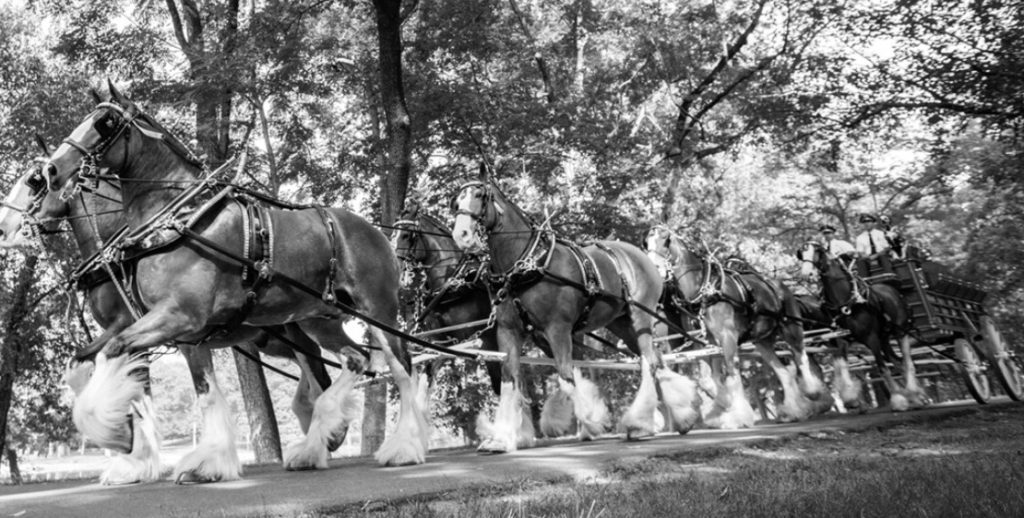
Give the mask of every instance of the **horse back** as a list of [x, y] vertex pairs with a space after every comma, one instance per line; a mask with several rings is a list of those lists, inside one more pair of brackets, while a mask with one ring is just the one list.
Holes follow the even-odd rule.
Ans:
[[[614, 293], [625, 292], [634, 300], [653, 308], [662, 295], [664, 281], [656, 266], [646, 253], [632, 244], [620, 241], [610, 241], [604, 240], [590, 243], [582, 249], [594, 264], [600, 275], [602, 283], [606, 283], [605, 289]], [[622, 287], [617, 292], [612, 286]]]
[[380, 293], [394, 292], [393, 296], [397, 297], [399, 273], [399, 264], [386, 236], [362, 217], [342, 208], [327, 208], [323, 212], [333, 223], [333, 240], [330, 234], [332, 230], [317, 209], [302, 209], [298, 210], [274, 209], [270, 211], [274, 227], [275, 240], [274, 251], [274, 262], [281, 265], [281, 269], [296, 271], [300, 277], [319, 277], [318, 283], [323, 283], [332, 258], [336, 259], [335, 275], [340, 287], [351, 289], [355, 286], [375, 287]]

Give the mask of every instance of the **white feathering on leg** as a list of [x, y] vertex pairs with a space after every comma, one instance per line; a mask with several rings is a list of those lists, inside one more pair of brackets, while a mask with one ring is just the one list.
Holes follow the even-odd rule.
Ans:
[[[424, 463], [429, 443], [429, 427], [423, 413], [416, 401], [416, 382], [410, 375], [403, 372], [404, 376], [395, 375], [393, 379], [398, 387], [400, 405], [398, 421], [394, 432], [388, 436], [375, 454], [377, 460], [381, 465], [398, 466]], [[392, 368], [393, 374], [396, 369]]]
[[567, 434], [571, 428], [574, 408], [571, 397], [563, 389], [559, 388], [550, 393], [543, 406], [540, 419], [541, 432], [547, 437], [559, 437]]
[[151, 398], [146, 396], [140, 400], [132, 402], [133, 414], [133, 427], [134, 435], [132, 453], [127, 455], [119, 455], [112, 459], [111, 463], [100, 476], [100, 483], [104, 485], [115, 485], [130, 484], [140, 482], [152, 482], [160, 479], [162, 469], [159, 452], [161, 443], [159, 434], [155, 424], [155, 418], [152, 408]]
[[654, 415], [657, 407], [657, 395], [653, 377], [651, 374], [649, 364], [645, 358], [641, 357], [640, 365], [641, 369], [641, 384], [633, 401], [621, 420], [621, 426], [625, 431], [629, 439], [642, 435], [650, 435], [655, 433]]
[[737, 374], [728, 376], [718, 389], [715, 401], [715, 405], [705, 420], [705, 424], [712, 428], [727, 429], [751, 428], [754, 423], [754, 412], [746, 397], [740, 376]]
[[359, 402], [354, 390], [358, 375], [346, 369], [338, 377], [317, 399], [313, 408], [313, 413], [306, 437], [301, 441], [286, 447], [283, 465], [286, 470], [324, 469], [328, 468], [329, 448], [330, 444], [345, 436], [349, 425], [359, 414]]
[[183, 481], [183, 475], [188, 475], [185, 480], [207, 482], [238, 480], [241, 476], [242, 468], [237, 453], [234, 423], [225, 398], [221, 392], [214, 376], [209, 371], [205, 377], [210, 391], [199, 398], [198, 403], [203, 415], [203, 431], [201, 439], [195, 450], [186, 455], [178, 464], [174, 473], [175, 481]]
[[534, 440], [532, 432], [528, 438], [519, 436], [520, 431], [524, 429], [523, 420], [527, 419], [528, 412], [524, 412], [524, 399], [512, 382], [502, 382], [501, 393], [493, 424], [478, 418], [478, 430], [486, 433], [481, 436], [483, 440], [478, 449], [482, 451], [498, 453], [505, 453], [515, 451], [521, 446], [526, 447], [532, 446]]
[[129, 357], [124, 355], [110, 359], [101, 353], [97, 356], [95, 369], [76, 399], [71, 416], [76, 427], [81, 433], [101, 447], [126, 452], [132, 447], [132, 433], [128, 426], [132, 411], [132, 402], [143, 398], [145, 394], [145, 379], [138, 371], [147, 368], [148, 360], [142, 356]]
[[843, 358], [836, 358], [834, 362], [835, 366], [835, 381], [836, 389], [844, 405], [848, 409], [855, 408], [861, 406], [860, 404], [862, 389], [862, 385], [859, 379], [854, 379], [851, 375], [848, 362]]
[[[583, 377], [579, 368], [573, 368], [575, 388], [571, 393], [576, 417], [579, 424], [580, 439], [587, 440], [595, 438], [605, 432], [609, 423], [609, 412], [606, 404], [601, 397], [600, 391], [595, 383]], [[567, 384], [560, 377], [560, 384]]]
[[420, 382], [415, 372], [409, 373], [389, 347], [387, 338], [382, 330], [375, 328], [370, 329], [372, 342], [383, 346], [380, 351], [384, 358], [399, 392], [399, 417], [395, 432], [387, 437], [374, 456], [381, 465], [397, 466], [424, 463], [429, 445], [429, 427], [423, 410], [418, 403], [417, 393]]
[[696, 383], [691, 379], [681, 375], [667, 368], [662, 368], [657, 371], [657, 377], [662, 393], [664, 403], [670, 410], [670, 414], [674, 422], [674, 429], [681, 433], [686, 433], [701, 421], [701, 409], [702, 399], [697, 392]]

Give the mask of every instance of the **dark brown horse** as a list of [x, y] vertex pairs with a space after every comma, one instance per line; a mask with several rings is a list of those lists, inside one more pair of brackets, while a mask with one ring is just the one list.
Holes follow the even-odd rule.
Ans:
[[[45, 196], [46, 184], [36, 166], [20, 178], [11, 191], [0, 214], [0, 248], [40, 247], [41, 243], [29, 237], [39, 233], [32, 228], [46, 228], [63, 220], [68, 222], [82, 258], [90, 258], [125, 225], [125, 218], [121, 209], [120, 188], [116, 181], [109, 178], [97, 181], [91, 188], [67, 201]], [[291, 346], [262, 332], [253, 340], [264, 354], [293, 360], [300, 366], [301, 375], [292, 405], [303, 433], [308, 433], [312, 421], [314, 430], [324, 426], [322, 416], [314, 414], [314, 401], [330, 384], [330, 378], [321, 359], [319, 347], [305, 336], [295, 324], [272, 328], [276, 336], [283, 336], [303, 351], [298, 356]], [[92, 362], [106, 341], [132, 323], [133, 316], [107, 271], [101, 268], [87, 272], [78, 280], [93, 316], [104, 330], [103, 334], [79, 353], [79, 362]], [[104, 444], [104, 448], [131, 449], [130, 459], [117, 458], [101, 476], [101, 482], [114, 484], [147, 481], [159, 476], [159, 460], [156, 445]], [[191, 372], [198, 399], [206, 401], [213, 390], [219, 393], [215, 379], [207, 377], [213, 367], [210, 347], [228, 347], [231, 336], [209, 340], [208, 347], [195, 347], [190, 344], [178, 344]], [[186, 458], [176, 471], [180, 480], [205, 480], [237, 477], [238, 467], [232, 455], [235, 446], [211, 437], [211, 430], [205, 430], [197, 449], [202, 452], [219, 447], [227, 449], [219, 457], [231, 459], [224, 468], [225, 473], [197, 470]], [[230, 418], [230, 413], [215, 408], [224, 401], [219, 397], [203, 406], [204, 412]], [[344, 429], [334, 433], [326, 449], [335, 450], [344, 438]], [[315, 442], [323, 438], [307, 437], [307, 449], [319, 450]], [[287, 457], [286, 467], [301, 467], [294, 455]], [[219, 430], [232, 425], [227, 422], [208, 427]], [[75, 368], [92, 369], [92, 363], [82, 363]], [[145, 440], [145, 434], [135, 434], [133, 441]], [[41, 142], [47, 157], [52, 152]]]
[[[900, 411], [925, 405], [928, 399], [919, 385], [911, 355], [910, 318], [904, 299], [895, 288], [887, 284], [868, 285], [858, 279], [837, 259], [831, 257], [820, 243], [808, 242], [797, 254], [802, 263], [802, 273], [808, 277], [817, 276], [821, 285], [826, 311], [835, 316], [839, 325], [850, 331], [852, 338], [870, 348], [891, 397], [890, 401], [893, 411]], [[890, 343], [891, 338], [899, 341], [902, 354], [905, 387], [901, 390], [893, 379], [887, 361], [896, 361]]]
[[654, 415], [660, 394], [672, 417], [672, 428], [685, 433], [699, 420], [699, 400], [692, 382], [667, 369], [652, 343], [652, 316], [633, 305], [655, 308], [662, 291], [662, 281], [654, 264], [636, 246], [616, 241], [602, 241], [582, 248], [560, 240], [537, 226], [492, 183], [483, 169], [481, 180], [462, 185], [453, 205], [457, 213], [452, 235], [459, 247], [470, 252], [489, 250], [492, 275], [504, 277], [496, 308], [498, 348], [507, 355], [503, 363], [501, 400], [496, 421], [497, 435], [481, 448], [493, 451], [509, 451], [517, 448], [516, 425], [521, 419], [521, 381], [519, 373], [519, 346], [530, 337], [545, 353], [554, 358], [561, 392], [572, 400], [573, 410], [584, 438], [604, 431], [607, 411], [594, 390], [572, 366], [572, 334], [605, 327], [622, 339], [630, 350], [641, 356], [641, 381], [637, 396], [621, 420], [628, 437], [654, 432]]
[[[781, 421], [804, 419], [817, 410], [822, 411], [831, 407], [831, 398], [819, 377], [811, 370], [803, 342], [803, 329], [798, 305], [792, 293], [782, 284], [751, 271], [742, 272], [726, 269], [710, 257], [704, 257], [694, 252], [680, 237], [665, 226], [657, 225], [647, 233], [648, 252], [670, 263], [679, 295], [688, 304], [699, 304], [706, 327], [723, 351], [724, 379], [716, 397], [715, 407], [704, 420], [710, 426], [724, 429], [753, 426], [754, 414], [743, 388], [737, 364], [740, 343], [749, 339], [755, 344], [761, 356], [778, 376], [784, 392], [784, 399], [777, 412]], [[781, 362], [775, 351], [775, 344], [780, 338], [788, 345], [795, 361], [799, 379]]]
[[[102, 352], [110, 357], [147, 350], [168, 341], [198, 341], [241, 317], [241, 324], [252, 328], [294, 323], [319, 346], [338, 352], [351, 342], [341, 339], [339, 321], [348, 315], [332, 302], [337, 300], [377, 322], [393, 327], [397, 321], [398, 265], [387, 239], [364, 219], [344, 209], [267, 210], [263, 236], [268, 240], [262, 271], [249, 273], [267, 281], [255, 292], [242, 284], [243, 264], [229, 252], [246, 250], [246, 205], [221, 192], [188, 219], [175, 211], [170, 217], [179, 219], [175, 232], [190, 235], [187, 239], [168, 238], [168, 228], [153, 235], [164, 238], [157, 248], [146, 249], [129, 264], [135, 271], [132, 287], [145, 311], [141, 318], [109, 339]], [[190, 153], [155, 121], [112, 87], [110, 101], [99, 105], [59, 147], [44, 168], [49, 195], [68, 199], [97, 167], [116, 171], [122, 185], [122, 197], [128, 223], [135, 231], [153, 229], [152, 220], [180, 195], [182, 186], [196, 186], [203, 171]], [[427, 423], [416, 397], [417, 385], [403, 341], [374, 326], [369, 332], [371, 348], [380, 351], [400, 391], [401, 408], [397, 432], [389, 437], [376, 455], [381, 463], [392, 465], [424, 462], [427, 440]], [[344, 383], [335, 382], [339, 392], [351, 391], [356, 374], [344, 371]], [[309, 296], [304, 288], [311, 286], [324, 287], [322, 300]], [[244, 340], [246, 326], [231, 330], [236, 343]], [[342, 409], [331, 406], [323, 410], [340, 416]], [[330, 430], [317, 430], [326, 443]], [[273, 282], [274, 274], [294, 282]]]
[[[394, 225], [397, 230], [393, 237], [396, 253], [403, 266], [403, 289], [412, 293], [417, 300], [416, 329], [430, 330], [485, 320], [489, 320], [492, 311], [490, 295], [487, 285], [486, 262], [459, 249], [451, 235], [451, 229], [422, 210], [418, 200], [411, 198], [407, 202], [400, 219]], [[483, 330], [478, 327], [457, 329], [431, 336], [440, 339], [463, 341], [476, 337], [480, 340], [482, 350], [498, 351], [496, 332], [490, 322]], [[526, 413], [520, 423], [518, 447], [533, 446], [535, 433], [531, 417]], [[502, 365], [492, 361], [485, 364], [495, 394], [501, 395]], [[477, 420], [477, 434], [485, 443], [494, 435], [495, 425], [481, 413]]]
[[[447, 226], [421, 209], [418, 200], [410, 199], [394, 226], [396, 230], [392, 238], [392, 242], [403, 269], [402, 288], [415, 298], [415, 330], [430, 330], [457, 326], [487, 319], [491, 312], [490, 296], [487, 288], [484, 269], [487, 265], [478, 258], [465, 255], [456, 245]], [[479, 335], [484, 350], [497, 350], [494, 331], [490, 328], [479, 332], [480, 326], [452, 330], [431, 336], [442, 339], [464, 341]], [[489, 362], [488, 367], [496, 394], [500, 387], [500, 368]]]

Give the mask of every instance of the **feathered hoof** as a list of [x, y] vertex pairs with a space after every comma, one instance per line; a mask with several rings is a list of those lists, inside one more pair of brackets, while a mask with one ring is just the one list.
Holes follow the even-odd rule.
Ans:
[[180, 485], [187, 485], [213, 483], [219, 482], [223, 479], [216, 475], [207, 474], [195, 471], [184, 471], [177, 473], [175, 480], [175, 484]]
[[636, 442], [653, 436], [654, 434], [642, 429], [627, 429], [624, 436], [624, 440], [628, 442]]
[[147, 482], [152, 482], [159, 479], [158, 470], [153, 470], [145, 461], [126, 455], [118, 455], [112, 459], [110, 464], [100, 477], [100, 484], [105, 485], [128, 485]]
[[514, 441], [510, 441], [498, 438], [490, 438], [483, 441], [477, 448], [478, 453], [489, 454], [501, 454], [513, 452], [517, 450], [517, 446]]
[[183, 458], [175, 470], [174, 479], [176, 484], [195, 484], [239, 480], [242, 470], [237, 458], [232, 451], [216, 452], [205, 451], [201, 448]]
[[890, 398], [890, 407], [893, 412], [901, 412], [906, 411], [910, 409], [910, 404], [907, 398], [904, 394], [900, 393], [893, 393]]
[[673, 415], [675, 422], [675, 431], [681, 435], [685, 435], [699, 424], [702, 420], [702, 416], [698, 410], [691, 410], [682, 411], [682, 415]]
[[711, 428], [725, 430], [734, 430], [753, 427], [753, 417], [752, 413], [748, 416], [740, 413], [727, 411], [717, 406], [712, 409], [704, 420], [706, 425]]
[[322, 469], [327, 469], [328, 465], [326, 449], [321, 445], [310, 445], [305, 442], [301, 442], [289, 446], [284, 453], [283, 468], [289, 471], [300, 471]]
[[560, 437], [568, 434], [572, 426], [573, 412], [573, 404], [569, 395], [560, 390], [556, 390], [551, 393], [543, 406], [540, 421], [540, 426], [542, 434], [546, 437]]
[[424, 448], [413, 442], [408, 442], [402, 443], [399, 441], [389, 440], [385, 440], [385, 442], [374, 456], [381, 466], [395, 467], [421, 464], [425, 462], [426, 452]]

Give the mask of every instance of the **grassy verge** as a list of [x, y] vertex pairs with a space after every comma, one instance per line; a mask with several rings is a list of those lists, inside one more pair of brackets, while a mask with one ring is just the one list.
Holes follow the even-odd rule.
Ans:
[[325, 511], [322, 516], [427, 517], [579, 517], [583, 518], [637, 516], [644, 518], [694, 516], [866, 516], [871, 517], [1024, 516], [1024, 405], [980, 410], [942, 419], [921, 420], [884, 429], [878, 428], [855, 432], [824, 432], [742, 448], [709, 450], [612, 465], [598, 478], [582, 481], [543, 482], [524, 480], [512, 486], [476, 488], [394, 502]]

